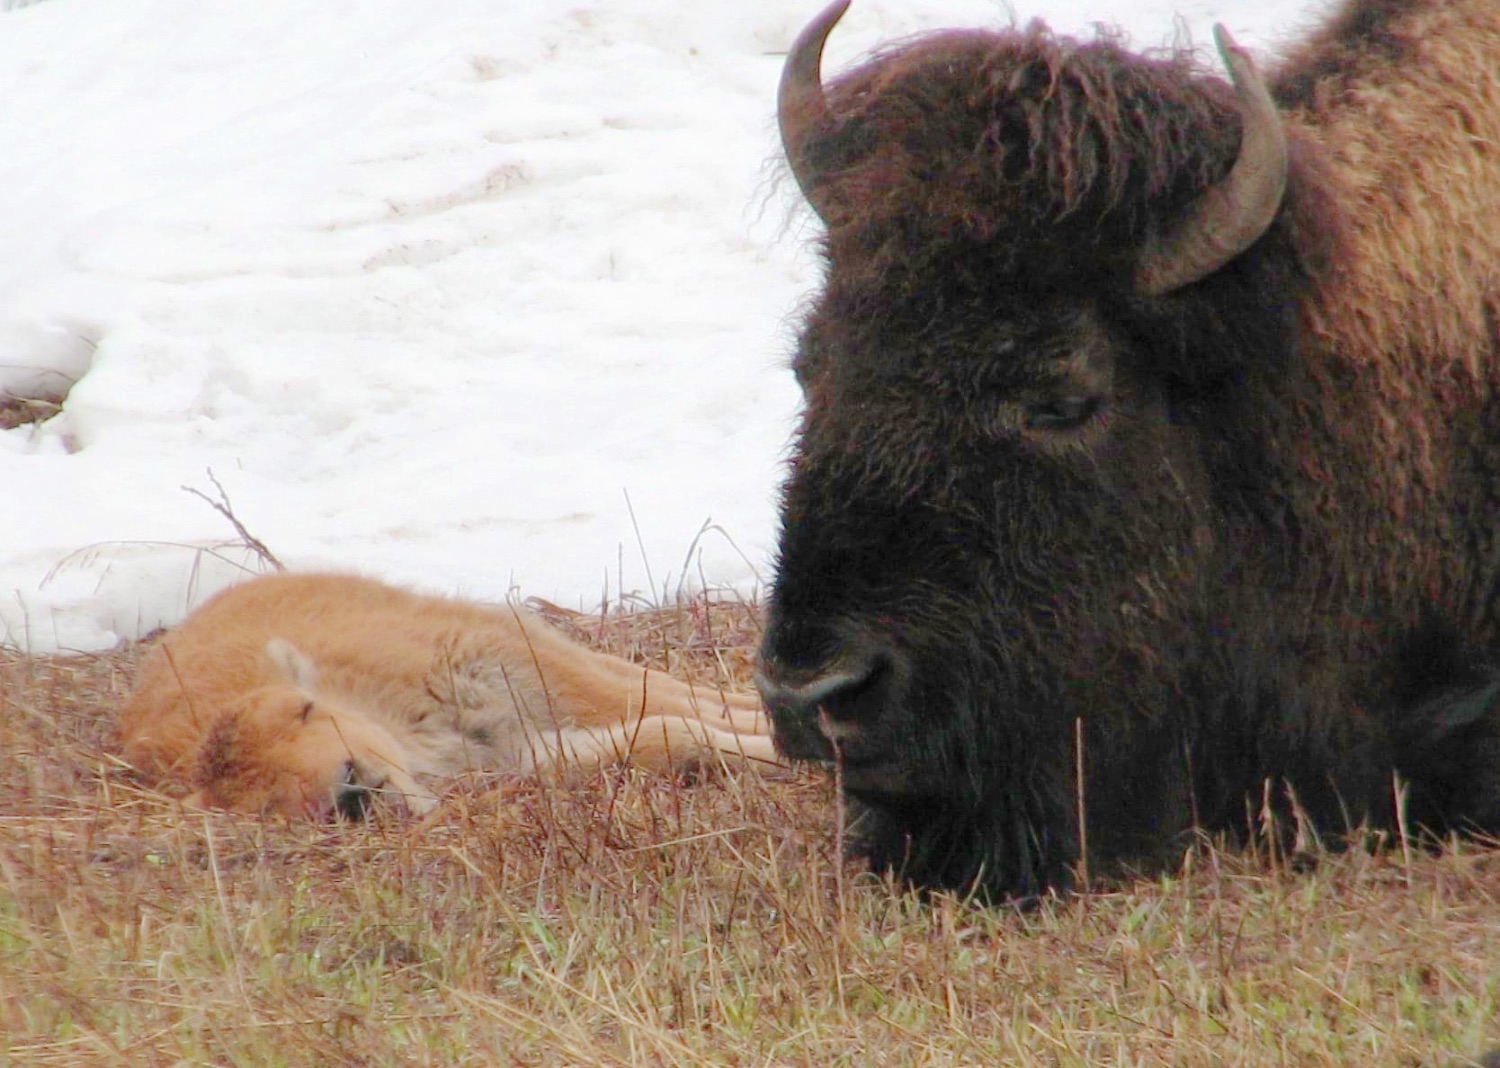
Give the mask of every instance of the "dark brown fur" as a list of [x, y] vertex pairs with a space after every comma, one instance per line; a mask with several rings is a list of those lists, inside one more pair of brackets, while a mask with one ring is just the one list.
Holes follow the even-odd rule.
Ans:
[[[1236, 159], [1240, 126], [1231, 88], [1180, 55], [1138, 56], [1113, 39], [1076, 43], [1035, 25], [1013, 33], [940, 33], [888, 52], [828, 85], [831, 122], [812, 137], [798, 173], [826, 222], [827, 285], [810, 314], [794, 365], [808, 401], [785, 493], [781, 561], [765, 648], [766, 689], [784, 746], [800, 757], [830, 756], [812, 709], [787, 695], [850, 661], [879, 668], [828, 703], [887, 785], [859, 790], [871, 858], [920, 882], [1023, 894], [1066, 883], [1079, 848], [1071, 749], [1076, 723], [1086, 736], [1090, 847], [1110, 868], [1169, 860], [1189, 827], [1237, 828], [1265, 782], [1286, 783], [1325, 830], [1393, 819], [1392, 774], [1409, 780], [1411, 817], [1434, 829], [1500, 826], [1499, 626], [1494, 607], [1500, 562], [1500, 8], [1489, 0], [1368, 0], [1348, 3], [1271, 75], [1291, 150], [1289, 186], [1277, 221], [1251, 249], [1207, 279], [1160, 298], [1137, 293], [1133, 269], [1141, 250]], [[1101, 380], [1101, 412], [1065, 435], [1028, 430], [1028, 418]]]

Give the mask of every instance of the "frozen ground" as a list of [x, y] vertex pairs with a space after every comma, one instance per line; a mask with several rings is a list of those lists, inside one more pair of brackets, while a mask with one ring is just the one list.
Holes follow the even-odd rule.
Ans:
[[[36, 651], [101, 649], [178, 618], [247, 563], [229, 523], [187, 488], [215, 496], [218, 481], [246, 528], [293, 568], [345, 567], [440, 591], [498, 599], [513, 590], [587, 608], [634, 591], [654, 599], [686, 582], [751, 592], [765, 576], [774, 534], [774, 490], [798, 397], [784, 365], [800, 298], [816, 281], [804, 244], [810, 224], [777, 172], [773, 106], [782, 53], [819, 1], [586, 0], [548, 5], [528, 0], [328, 0], [50, 0], [0, 15], [0, 395], [67, 399], [53, 418], [0, 432], [0, 482], [9, 515], [0, 528], [0, 642]], [[1261, 50], [1305, 24], [1316, 0], [1016, 0], [1015, 15], [1083, 33], [1096, 19], [1123, 26], [1137, 46], [1159, 45], [1184, 28], [1202, 43], [1216, 18]], [[926, 28], [1008, 21], [1011, 9], [981, 0], [858, 0], [830, 43], [827, 69], [838, 69], [878, 42]]]

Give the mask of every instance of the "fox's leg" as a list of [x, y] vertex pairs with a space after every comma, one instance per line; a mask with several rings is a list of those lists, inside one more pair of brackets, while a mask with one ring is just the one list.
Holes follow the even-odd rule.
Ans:
[[737, 734], [766, 735], [770, 734], [770, 721], [758, 698], [750, 695], [724, 691], [709, 685], [687, 683], [663, 672], [634, 665], [626, 665], [632, 669], [623, 676], [624, 685], [635, 687], [635, 705], [639, 705], [644, 697], [644, 716], [674, 716], [699, 720], [720, 730]]
[[689, 684], [670, 675], [582, 646], [535, 616], [518, 612], [514, 618], [524, 643], [526, 663], [511, 665], [519, 677], [538, 678], [544, 691], [557, 700], [556, 714], [561, 725], [580, 724], [602, 727], [643, 716], [672, 717], [700, 721], [730, 733], [765, 736], [770, 732], [769, 720], [755, 696], [727, 693], [707, 684]]
[[784, 769], [789, 765], [776, 753], [769, 736], [734, 732], [712, 726], [703, 720], [676, 716], [648, 716], [635, 722], [594, 729], [576, 728], [552, 732], [542, 731], [532, 737], [532, 749], [526, 758], [527, 770], [544, 773], [563, 773], [574, 770], [588, 772], [623, 761], [662, 772], [719, 764], [762, 771]]

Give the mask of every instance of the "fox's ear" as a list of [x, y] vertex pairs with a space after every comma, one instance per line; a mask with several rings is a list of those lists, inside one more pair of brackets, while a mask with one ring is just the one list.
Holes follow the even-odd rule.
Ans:
[[289, 682], [310, 694], [316, 683], [317, 670], [313, 661], [289, 642], [280, 638], [274, 638], [266, 643], [265, 654], [277, 670], [283, 674]]

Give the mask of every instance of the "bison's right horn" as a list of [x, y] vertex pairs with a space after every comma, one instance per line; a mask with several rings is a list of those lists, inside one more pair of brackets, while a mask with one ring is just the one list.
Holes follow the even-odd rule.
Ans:
[[823, 92], [820, 69], [822, 52], [828, 35], [847, 9], [852, 0], [834, 0], [802, 30], [788, 53], [778, 90], [778, 121], [783, 146], [794, 177], [809, 203], [817, 210], [813, 177], [806, 156], [808, 146], [815, 134], [831, 125], [831, 113]]
[[1215, 41], [1234, 84], [1242, 120], [1241, 143], [1237, 160], [1226, 177], [1200, 194], [1185, 210], [1177, 225], [1146, 247], [1136, 268], [1137, 289], [1149, 296], [1159, 296], [1187, 286], [1215, 272], [1245, 251], [1267, 230], [1279, 210], [1286, 184], [1287, 152], [1284, 132], [1276, 107], [1246, 52], [1238, 47], [1221, 23], [1214, 26]]

